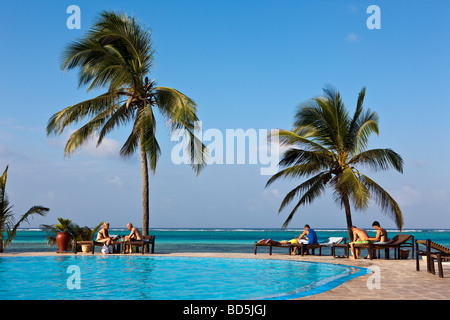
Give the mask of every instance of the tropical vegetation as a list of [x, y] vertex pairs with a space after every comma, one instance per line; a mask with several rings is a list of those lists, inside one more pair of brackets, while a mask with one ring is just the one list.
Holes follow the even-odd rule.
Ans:
[[[0, 178], [0, 253], [13, 241], [16, 235], [18, 229], [24, 222], [29, 223], [29, 218], [34, 215], [45, 216], [49, 212], [49, 208], [47, 208], [40, 206], [33, 206], [16, 222], [12, 210], [12, 206], [9, 201], [6, 192], [6, 186], [8, 165]], [[7, 237], [5, 241], [3, 241], [3, 234], [5, 231], [7, 233]]]
[[278, 130], [279, 145], [288, 148], [283, 154], [279, 164], [282, 169], [268, 180], [266, 187], [270, 185], [281, 178], [296, 179], [306, 179], [287, 194], [280, 205], [279, 212], [295, 200], [295, 204], [282, 227], [287, 227], [300, 206], [309, 204], [323, 194], [328, 186], [332, 189], [335, 201], [345, 210], [346, 221], [350, 241], [352, 237], [351, 226], [352, 228], [351, 203], [357, 211], [367, 209], [372, 198], [379, 205], [384, 213], [390, 216], [401, 231], [404, 224], [403, 214], [398, 204], [390, 194], [360, 169], [367, 168], [375, 170], [386, 170], [391, 168], [403, 173], [403, 161], [400, 155], [390, 149], [367, 149], [370, 135], [379, 133], [379, 119], [378, 114], [363, 106], [366, 90], [365, 86], [359, 93], [355, 110], [353, 116], [346, 108], [339, 92], [332, 87], [323, 88], [324, 95], [307, 101], [300, 105], [296, 113], [292, 130]]
[[186, 138], [186, 152], [190, 157], [192, 167], [198, 174], [206, 164], [206, 147], [194, 134], [194, 123], [198, 120], [196, 102], [176, 89], [156, 85], [156, 81], [148, 79], [154, 60], [154, 51], [151, 39], [151, 31], [134, 17], [127, 16], [127, 14], [104, 11], [83, 38], [71, 42], [63, 52], [61, 68], [66, 71], [78, 69], [79, 87], [88, 85], [88, 91], [95, 89], [106, 89], [106, 91], [94, 98], [74, 104], [54, 114], [48, 121], [47, 134], [60, 134], [67, 128], [84, 120], [89, 119], [83, 126], [71, 134], [65, 147], [65, 155], [69, 156], [78, 148], [97, 134], [97, 146], [101, 144], [106, 135], [116, 128], [131, 124], [131, 132], [120, 150], [120, 155], [125, 158], [129, 157], [139, 149], [141, 160], [143, 195], [143, 220], [142, 233], [148, 236], [149, 220], [149, 187], [148, 166], [154, 175], [161, 150], [156, 137], [155, 109], [160, 113], [171, 131], [183, 130]]
[[[93, 240], [96, 233], [102, 226], [104, 222], [100, 222], [97, 226], [92, 229], [86, 226], [82, 227], [74, 223], [70, 219], [58, 218], [58, 224], [50, 225], [41, 225], [41, 229], [47, 234], [47, 245], [52, 246], [56, 244], [56, 237], [57, 233], [62, 232], [68, 232], [71, 236], [71, 240], [82, 241], [86, 241]], [[71, 241], [71, 246], [73, 243]]]

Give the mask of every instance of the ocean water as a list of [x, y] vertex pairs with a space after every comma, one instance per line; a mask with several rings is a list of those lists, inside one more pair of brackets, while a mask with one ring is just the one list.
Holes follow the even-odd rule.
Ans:
[[[155, 253], [186, 252], [219, 252], [250, 253], [254, 253], [254, 242], [261, 239], [288, 240], [299, 236], [303, 231], [303, 229], [289, 229], [285, 230], [264, 228], [246, 229], [233, 228], [227, 229], [218, 228], [188, 229], [155, 228], [150, 230], [150, 234], [155, 236]], [[58, 250], [56, 246], [50, 247], [46, 244], [46, 234], [39, 229], [20, 229], [15, 239], [8, 247], [5, 252], [55, 252]], [[446, 229], [406, 229], [401, 233], [413, 235], [415, 239], [423, 240], [428, 239], [448, 247], [450, 247], [450, 230]], [[315, 229], [317, 233], [319, 242], [325, 241], [330, 237], [348, 237], [347, 229]], [[126, 229], [117, 229], [111, 228], [109, 233], [112, 235], [126, 235], [130, 232]], [[399, 233], [398, 230], [387, 230], [390, 238]], [[286, 249], [280, 248], [274, 248], [273, 253], [286, 253]], [[375, 236], [375, 230], [367, 229], [369, 236]], [[264, 253], [268, 252], [268, 248], [258, 248], [258, 252]], [[323, 254], [329, 254], [329, 249], [325, 247], [322, 251]]]

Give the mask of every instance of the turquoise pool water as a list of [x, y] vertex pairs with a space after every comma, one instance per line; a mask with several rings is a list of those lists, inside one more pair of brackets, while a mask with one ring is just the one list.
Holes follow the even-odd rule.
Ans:
[[364, 274], [368, 270], [348, 266], [311, 262], [253, 259], [204, 258], [182, 257], [138, 256], [78, 256], [20, 257], [0, 257], [0, 300], [69, 300], [93, 300], [98, 299], [111, 300], [218, 300], [285, 299], [303, 296], [328, 290], [354, 277]]

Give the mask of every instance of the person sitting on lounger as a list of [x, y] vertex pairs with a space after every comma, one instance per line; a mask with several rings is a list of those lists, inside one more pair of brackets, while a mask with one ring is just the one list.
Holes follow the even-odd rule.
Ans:
[[[317, 243], [317, 237], [316, 232], [312, 229], [311, 229], [309, 225], [305, 225], [304, 230], [304, 232], [297, 238], [292, 239], [290, 240], [286, 240], [278, 241], [270, 239], [266, 240], [265, 239], [261, 239], [258, 243], [263, 243], [275, 245], [292, 244], [296, 244], [302, 242], [299, 240], [304, 240], [304, 243], [310, 244]], [[296, 254], [296, 248], [297, 250], [296, 246], [291, 254], [293, 255]]]
[[105, 222], [103, 225], [102, 230], [101, 228], [97, 234], [97, 236], [96, 241], [99, 242], [103, 243], [107, 246], [111, 245], [114, 239], [111, 237], [109, 235], [108, 231], [109, 227], [109, 223]]
[[[318, 243], [317, 239], [317, 235], [315, 231], [312, 229], [310, 227], [307, 223], [304, 227], [304, 232], [299, 236], [298, 240], [304, 239], [307, 240], [307, 244], [316, 244]], [[296, 253], [297, 247], [295, 247], [292, 253], [294, 256]], [[305, 253], [308, 254], [308, 251]], [[299, 240], [298, 243], [300, 242]]]
[[378, 221], [374, 221], [372, 225], [377, 231], [375, 238], [369, 238], [369, 240], [374, 241], [376, 241], [373, 243], [380, 243], [378, 244], [386, 243], [389, 241], [387, 232], [385, 229], [381, 228], [379, 223]]
[[354, 244], [364, 244], [369, 243], [369, 237], [365, 230], [361, 228], [358, 228], [352, 225], [351, 229], [353, 234], [352, 239], [353, 237], [354, 241], [350, 242], [350, 246], [353, 258], [354, 259], [358, 259], [360, 254], [361, 248], [356, 248], [355, 249]]
[[[370, 241], [374, 241], [374, 244], [384, 244], [389, 242], [388, 236], [386, 230], [380, 227], [380, 225], [378, 221], [374, 221], [372, 225], [377, 231], [376, 236], [373, 238], [369, 238]], [[376, 256], [376, 249], [373, 249], [372, 252], [372, 257], [375, 258]]]
[[[141, 232], [130, 223], [127, 224], [127, 229], [131, 231], [129, 235], [124, 237], [125, 241], [142, 241], [143, 239]], [[131, 246], [132, 245], [126, 245], [126, 248], [125, 253], [132, 253]]]

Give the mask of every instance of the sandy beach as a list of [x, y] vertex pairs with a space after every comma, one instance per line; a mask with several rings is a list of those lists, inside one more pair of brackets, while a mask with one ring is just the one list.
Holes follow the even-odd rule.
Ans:
[[[367, 274], [353, 279], [344, 283], [337, 287], [322, 293], [302, 298], [300, 300], [446, 300], [450, 299], [450, 263], [443, 263], [444, 278], [439, 278], [437, 274], [433, 275], [426, 271], [426, 263], [420, 259], [420, 271], [416, 271], [415, 260], [392, 260], [379, 259], [373, 260], [363, 259], [355, 260], [344, 258], [334, 258], [330, 256], [290, 256], [286, 254], [278, 254], [258, 253], [257, 255], [244, 253], [171, 253], [167, 254], [154, 254], [154, 256], [213, 257], [259, 259], [271, 259], [311, 261], [347, 265], [376, 270], [379, 276], [378, 286], [374, 284], [372, 274]], [[58, 253], [34, 253], [4, 253], [1, 257], [16, 256], [38, 256], [59, 255]]]

